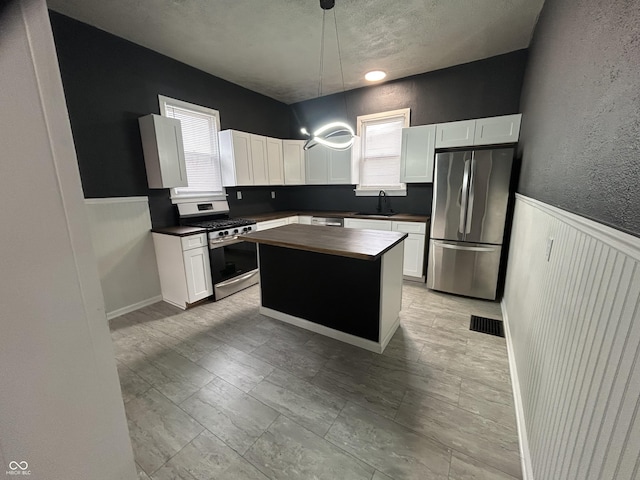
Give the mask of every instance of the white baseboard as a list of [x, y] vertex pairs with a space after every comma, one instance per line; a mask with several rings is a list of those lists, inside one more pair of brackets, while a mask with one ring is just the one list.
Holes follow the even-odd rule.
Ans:
[[115, 318], [134, 311], [152, 304], [162, 301], [162, 296], [158, 295], [144, 300], [131, 305], [129, 305], [107, 313], [106, 315], [108, 320]]
[[264, 315], [320, 334], [376, 353], [382, 353], [386, 345], [389, 341], [399, 325], [399, 317], [395, 322], [387, 336], [382, 342], [376, 342], [362, 338], [337, 330], [297, 317], [265, 307], [260, 306], [260, 313]]
[[501, 307], [507, 347], [510, 373], [514, 400], [515, 411], [517, 424], [523, 480], [534, 480], [531, 457], [529, 446], [520, 387], [511, 338], [507, 310], [504, 298], [501, 302]]

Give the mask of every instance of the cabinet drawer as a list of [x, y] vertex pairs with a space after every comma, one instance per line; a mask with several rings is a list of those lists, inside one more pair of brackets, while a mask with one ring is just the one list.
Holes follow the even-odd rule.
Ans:
[[436, 135], [435, 148], [443, 148], [467, 146], [473, 146], [476, 124], [476, 120], [468, 120], [466, 121], [462, 121], [437, 124], [436, 129]]
[[418, 222], [402, 222], [392, 221], [392, 230], [405, 233], [416, 234], [426, 234], [426, 224]]
[[361, 219], [345, 218], [344, 223], [344, 228], [368, 229], [377, 230], [392, 231], [392, 222], [384, 220], [373, 220]]
[[181, 238], [182, 248], [183, 251], [189, 250], [195, 248], [202, 247], [207, 245], [207, 236], [206, 232], [201, 234], [186, 236]]

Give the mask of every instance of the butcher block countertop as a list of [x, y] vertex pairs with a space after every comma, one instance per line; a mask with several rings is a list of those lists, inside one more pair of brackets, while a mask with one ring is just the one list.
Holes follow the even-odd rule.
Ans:
[[405, 239], [409, 235], [399, 232], [339, 228], [324, 226], [316, 226], [296, 224], [288, 225], [252, 233], [241, 235], [244, 240], [256, 243], [308, 251], [367, 260], [374, 260]]
[[395, 214], [391, 216], [375, 215], [358, 215], [357, 212], [349, 211], [280, 211], [278, 212], [273, 212], [258, 214], [240, 215], [240, 217], [258, 222], [278, 219], [298, 215], [304, 215], [329, 218], [349, 218], [368, 219], [383, 220], [398, 221], [419, 222], [424, 223], [429, 222], [430, 217], [425, 215], [420, 215], [401, 213]]
[[151, 230], [153, 233], [157, 233], [181, 237], [199, 234], [208, 232], [205, 228], [196, 227], [180, 226], [174, 226], [170, 227], [166, 227], [154, 228]]

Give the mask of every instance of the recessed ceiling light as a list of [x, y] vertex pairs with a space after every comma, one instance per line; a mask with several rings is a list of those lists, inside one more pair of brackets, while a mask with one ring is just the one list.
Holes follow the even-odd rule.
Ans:
[[378, 81], [383, 79], [386, 77], [386, 73], [383, 71], [378, 70], [374, 71], [371, 71], [365, 74], [365, 79], [369, 81]]

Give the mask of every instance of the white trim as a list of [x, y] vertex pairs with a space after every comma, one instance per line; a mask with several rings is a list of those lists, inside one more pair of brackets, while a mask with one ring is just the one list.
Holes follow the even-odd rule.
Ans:
[[171, 195], [170, 199], [173, 204], [188, 203], [197, 203], [219, 201], [226, 201], [229, 194], [223, 193], [224, 194], [212, 195], [204, 195], [192, 194], [176, 196]]
[[399, 318], [397, 318], [389, 333], [382, 343], [376, 342], [359, 337], [337, 330], [297, 317], [265, 307], [260, 306], [259, 310], [260, 314], [300, 327], [343, 342], [377, 353], [382, 353], [385, 347], [395, 332], [399, 324]]
[[[211, 108], [191, 103], [170, 97], [162, 95], [158, 95], [159, 104], [160, 110], [162, 116], [166, 116], [165, 103], [166, 102], [176, 106], [176, 107], [181, 108], [188, 110], [197, 111], [208, 115], [215, 116], [219, 126], [220, 124], [220, 116], [219, 111]], [[221, 131], [223, 129], [220, 127]]]
[[509, 326], [506, 303], [503, 297], [501, 305], [508, 355], [509, 366], [513, 393], [519, 443], [523, 480], [534, 480], [531, 456], [528, 440], [527, 432], [518, 374], [515, 359]]
[[361, 189], [355, 188], [354, 191], [356, 196], [369, 196], [378, 197], [380, 190], [383, 190], [387, 196], [407, 196], [407, 189], [387, 189], [383, 186], [378, 189], [365, 188]]
[[126, 306], [110, 312], [106, 312], [106, 316], [108, 320], [115, 318], [134, 311], [147, 306], [151, 305], [160, 301], [162, 301], [162, 295], [158, 295], [144, 300], [131, 305]]
[[615, 249], [640, 262], [640, 238], [634, 236], [587, 218], [547, 204], [538, 200], [516, 193], [516, 199], [532, 206], [553, 216], [587, 234], [599, 240]]
[[410, 108], [405, 108], [389, 111], [357, 116], [357, 130], [356, 135], [361, 137], [361, 126], [363, 122], [368, 122], [377, 120], [382, 119], [388, 119], [388, 118], [404, 116], [405, 120], [405, 127], [410, 127]]
[[85, 198], [84, 203], [88, 205], [101, 204], [106, 204], [129, 203], [148, 203], [148, 196], [135, 196], [133, 197], [115, 197], [93, 198]]

